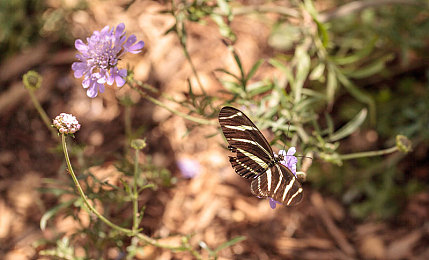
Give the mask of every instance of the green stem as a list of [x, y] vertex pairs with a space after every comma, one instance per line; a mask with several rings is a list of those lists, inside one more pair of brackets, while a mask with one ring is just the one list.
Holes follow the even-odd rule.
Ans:
[[[131, 106], [129, 105], [125, 105], [124, 108], [125, 109], [124, 114], [124, 120], [125, 134], [128, 141], [129, 139], [130, 141], [132, 132], [131, 115]], [[125, 144], [128, 146], [129, 146], [129, 143]]]
[[365, 157], [371, 157], [383, 155], [392, 153], [399, 150], [398, 149], [396, 146], [390, 148], [382, 150], [356, 153], [341, 155], [339, 155], [339, 159], [342, 160], [347, 160]]
[[88, 209], [98, 217], [99, 219], [112, 228], [124, 233], [128, 236], [134, 236], [138, 238], [148, 244], [152, 245], [156, 247], [168, 249], [172, 250], [181, 251], [188, 250], [199, 259], [201, 258], [200, 254], [189, 246], [185, 248], [182, 246], [173, 246], [169, 245], [161, 244], [156, 240], [149, 237], [141, 233], [137, 233], [137, 231], [121, 227], [113, 223], [107, 219], [96, 210], [89, 202], [78, 181], [71, 164], [68, 153], [67, 148], [66, 142], [66, 138], [64, 134], [62, 134], [62, 146], [64, 153], [68, 169], [71, 176], [80, 195]]
[[198, 74], [196, 69], [194, 65], [190, 55], [188, 51], [186, 46], [183, 44], [181, 44], [186, 58], [188, 61], [191, 67], [192, 71], [195, 76], [199, 86], [203, 94], [206, 94], [200, 79], [199, 74]]
[[151, 102], [169, 111], [174, 114], [186, 119], [202, 125], [215, 125], [216, 123], [212, 121], [195, 117], [176, 110], [167, 106], [161, 102], [154, 98], [153, 98], [145, 93], [141, 90], [134, 86], [130, 85], [130, 87], [137, 91], [142, 97]]
[[51, 121], [44, 110], [35, 96], [34, 92], [32, 89], [28, 89], [29, 94], [34, 106], [36, 106], [35, 107], [40, 115], [45, 125], [49, 130], [54, 138], [56, 138], [57, 134], [57, 133], [54, 128], [51, 127]]
[[72, 167], [69, 157], [67, 149], [66, 140], [66, 136], [63, 134], [61, 135], [62, 139], [62, 146], [64, 153], [68, 169], [70, 174], [81, 197], [84, 201], [85, 204], [91, 212], [92, 212], [101, 220], [109, 226], [117, 230], [125, 233], [128, 235], [133, 235], [133, 231], [129, 229], [123, 228], [111, 222], [98, 212], [89, 202], [79, 183], [75, 174]]
[[129, 154], [129, 147], [131, 139], [132, 132], [131, 115], [131, 106], [126, 104], [125, 106], [124, 104], [124, 121], [125, 135], [124, 146], [125, 156], [127, 157]]
[[139, 171], [138, 164], [138, 159], [139, 151], [137, 148], [135, 151], [134, 171], [133, 189], [132, 193], [133, 209], [133, 231], [137, 232], [139, 223], [138, 222], [138, 213], [139, 215], [138, 208], [138, 192], [137, 187], [138, 169]]
[[[274, 6], [264, 5], [255, 5], [251, 6], [248, 6], [232, 7], [232, 13], [234, 16], [245, 15], [253, 13], [277, 13], [285, 16], [289, 16], [294, 18], [298, 18], [299, 17], [299, 13], [294, 9], [286, 7], [278, 6], [272, 5]], [[214, 13], [221, 14], [222, 16], [223, 12], [218, 8], [214, 9]]]

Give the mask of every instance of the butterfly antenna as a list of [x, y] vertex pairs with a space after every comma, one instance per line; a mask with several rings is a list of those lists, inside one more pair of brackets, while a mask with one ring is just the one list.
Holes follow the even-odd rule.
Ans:
[[307, 158], [312, 160], [313, 158], [308, 156], [300, 155], [293, 155], [296, 157], [303, 158]]

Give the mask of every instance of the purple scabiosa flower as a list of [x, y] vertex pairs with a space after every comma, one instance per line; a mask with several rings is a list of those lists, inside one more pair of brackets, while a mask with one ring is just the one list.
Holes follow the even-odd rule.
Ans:
[[290, 147], [287, 152], [285, 150], [281, 150], [279, 151], [279, 155], [283, 157], [283, 158], [284, 159], [279, 162], [290, 169], [295, 176], [296, 178], [296, 169], [297, 159], [294, 155], [296, 152], [296, 148], [294, 147]]
[[143, 40], [136, 43], [137, 39], [136, 35], [132, 35], [127, 38], [125, 34], [125, 26], [122, 22], [115, 29], [108, 26], [104, 27], [101, 31], [94, 31], [91, 37], [87, 38], [87, 45], [81, 39], [75, 40], [75, 47], [80, 53], [75, 56], [80, 61], [72, 63], [72, 68], [75, 78], [85, 77], [81, 85], [87, 90], [87, 96], [93, 98], [97, 96], [98, 92], [104, 93], [106, 83], [111, 86], [115, 82], [118, 87], [124, 86], [127, 73], [127, 69], [117, 69], [118, 62], [123, 55], [127, 52], [135, 54], [140, 52], [144, 45]]
[[76, 117], [70, 114], [64, 113], [62, 113], [56, 117], [53, 121], [53, 127], [57, 128], [60, 133], [63, 134], [73, 134], [79, 130], [81, 126], [77, 120]]
[[[287, 152], [284, 150], [280, 150], [279, 152], [279, 156], [284, 157], [282, 158], [284, 159], [279, 162], [290, 169], [295, 176], [296, 178], [296, 167], [297, 159], [294, 155], [296, 151], [295, 147], [290, 147]], [[272, 198], [269, 198], [269, 203], [271, 208], [274, 209], [276, 208], [276, 204], [281, 204], [280, 202], [276, 201]]]
[[200, 172], [200, 165], [197, 161], [192, 159], [185, 158], [178, 161], [177, 164], [178, 167], [181, 172], [182, 176], [186, 178], [193, 178], [199, 174]]

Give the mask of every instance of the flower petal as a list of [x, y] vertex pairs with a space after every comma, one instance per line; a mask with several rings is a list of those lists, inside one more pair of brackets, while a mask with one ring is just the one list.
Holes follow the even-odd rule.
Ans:
[[269, 203], [271, 208], [274, 209], [276, 208], [276, 204], [281, 204], [281, 203], [277, 201], [272, 198], [269, 198]]
[[91, 98], [95, 98], [96, 97], [98, 93], [97, 86], [98, 85], [94, 84], [89, 88], [88, 88], [87, 92], [87, 96]]
[[83, 53], [87, 52], [88, 50], [88, 46], [85, 44], [84, 44], [82, 40], [79, 39], [75, 41], [75, 46], [77, 50]]

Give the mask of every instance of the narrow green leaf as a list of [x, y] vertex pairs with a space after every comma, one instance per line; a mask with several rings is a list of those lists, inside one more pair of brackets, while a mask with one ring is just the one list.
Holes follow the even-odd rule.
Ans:
[[225, 89], [226, 89], [231, 93], [239, 95], [243, 95], [244, 94], [243, 90], [241, 86], [235, 82], [229, 81], [225, 81], [221, 80], [221, 82]]
[[326, 95], [313, 90], [311, 89], [305, 88], [302, 90], [302, 94], [307, 96], [315, 98], [319, 100], [326, 100]]
[[222, 72], [233, 77], [239, 81], [240, 79], [238, 76], [224, 69], [220, 68], [221, 69], [217, 69], [214, 71]]
[[363, 123], [367, 116], [367, 109], [363, 108], [354, 118], [341, 128], [330, 136], [329, 139], [330, 142], [334, 142], [339, 140], [351, 134]]
[[236, 39], [236, 37], [234, 33], [231, 29], [228, 24], [226, 24], [223, 18], [223, 16], [216, 14], [212, 13], [210, 16], [212, 19], [217, 25], [219, 29], [220, 34], [224, 37], [232, 41], [233, 43]]
[[375, 37], [373, 39], [366, 44], [365, 44], [363, 48], [357, 51], [350, 55], [343, 57], [332, 57], [332, 59], [336, 65], [345, 65], [353, 63], [358, 61], [361, 60], [369, 55], [372, 51], [373, 50], [378, 39], [379, 38]]
[[323, 63], [319, 63], [312, 71], [310, 74], [309, 79], [312, 80], [318, 80], [322, 77], [325, 70], [325, 64]]
[[393, 55], [390, 54], [385, 56], [378, 59], [372, 63], [364, 67], [359, 68], [358, 70], [354, 70], [348, 73], [345, 73], [345, 75], [351, 78], [358, 78], [356, 79], [366, 78], [376, 74], [383, 70], [385, 67], [386, 62], [387, 62], [393, 59]]
[[269, 63], [270, 64], [278, 69], [284, 73], [289, 73], [290, 69], [283, 64], [283, 63], [276, 59], [271, 59], [268, 61]]
[[260, 81], [252, 84], [248, 85], [247, 92], [248, 92], [248, 96], [251, 97], [264, 93], [272, 89], [273, 88], [272, 84], [266, 82]]
[[335, 92], [337, 88], [337, 79], [335, 73], [335, 71], [330, 67], [332, 66], [328, 66], [327, 81], [326, 91], [327, 95], [327, 99], [328, 103], [330, 106], [333, 104], [335, 95]]
[[334, 125], [332, 117], [327, 113], [325, 113], [325, 119], [327, 126], [327, 128], [329, 135], [333, 135], [332, 134], [334, 130]]
[[66, 208], [73, 204], [76, 201], [74, 200], [70, 200], [65, 202], [64, 202], [50, 209], [46, 212], [43, 215], [40, 221], [40, 226], [41, 230], [44, 230], [46, 228], [47, 222], [47, 221], [62, 209]]
[[252, 78], [260, 66], [263, 64], [264, 60], [265, 59], [259, 59], [252, 67], [246, 77], [246, 81], [247, 81]]
[[301, 98], [302, 90], [305, 80], [306, 80], [310, 70], [311, 61], [309, 55], [305, 49], [304, 47], [300, 46], [296, 48], [294, 60], [297, 62], [296, 68], [296, 72], [295, 85], [293, 89], [294, 93], [295, 102], [298, 102]]
[[214, 251], [216, 253], [235, 244], [247, 239], [245, 236], [238, 236], [224, 243], [223, 243], [217, 247]]
[[345, 87], [348, 92], [358, 100], [361, 102], [366, 103], [369, 107], [370, 116], [370, 120], [371, 124], [375, 124], [376, 116], [376, 111], [375, 102], [372, 97], [364, 92], [358, 88], [346, 77], [340, 72], [341, 73], [337, 73], [337, 77], [339, 81]]

